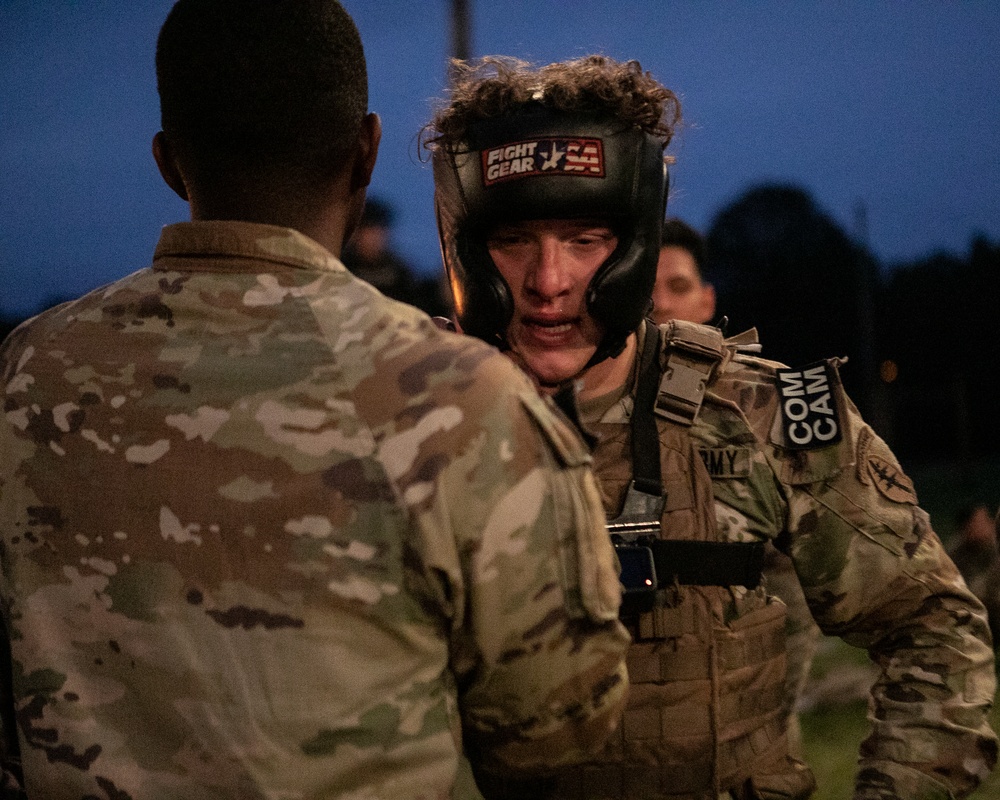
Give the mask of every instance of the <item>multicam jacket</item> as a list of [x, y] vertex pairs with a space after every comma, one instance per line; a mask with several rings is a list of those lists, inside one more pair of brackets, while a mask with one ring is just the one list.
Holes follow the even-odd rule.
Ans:
[[918, 502], [915, 488], [884, 441], [866, 424], [842, 389], [836, 359], [795, 370], [739, 351], [757, 346], [754, 333], [730, 340], [692, 431], [701, 453], [725, 455], [712, 476], [718, 526], [729, 541], [768, 537], [791, 556], [813, 616], [823, 631], [866, 650], [882, 671], [870, 694], [871, 733], [861, 746], [855, 800], [874, 800], [964, 797], [993, 769], [997, 759], [997, 737], [986, 722], [995, 691], [993, 654], [984, 608], [967, 588]]
[[4, 772], [9, 786], [21, 772], [28, 798], [184, 798], [478, 798], [469, 759], [513, 773], [577, 760], [600, 745], [622, 710], [628, 635], [617, 619], [620, 588], [586, 449], [576, 434], [504, 356], [477, 341], [438, 330], [423, 313], [380, 296], [316, 243], [289, 229], [235, 222], [193, 222], [165, 228], [151, 267], [39, 316], [11, 334], [0, 352], [0, 561], [4, 636], [12, 658], [0, 658]]
[[[686, 425], [656, 416], [666, 496], [660, 538], [745, 543], [772, 541], [791, 557], [813, 615], [824, 632], [866, 649], [882, 672], [871, 692], [872, 730], [861, 749], [855, 800], [926, 800], [966, 796], [991, 770], [997, 758], [997, 741], [986, 720], [995, 688], [992, 655], [983, 607], [969, 592], [918, 504], [913, 486], [884, 442], [866, 425], [841, 388], [836, 359], [794, 371], [744, 352], [757, 346], [755, 333], [723, 342], [716, 329], [673, 322], [663, 328], [660, 374], [680, 381], [688, 395], [704, 397]], [[811, 778], [789, 758], [780, 726], [783, 665], [773, 654], [783, 626], [764, 587], [668, 585], [655, 609], [637, 616], [628, 661], [632, 689], [622, 725], [600, 757], [583, 767], [561, 772], [554, 796], [562, 798], [756, 798], [805, 797], [811, 790]], [[635, 387], [580, 406], [582, 420], [600, 439], [593, 456], [608, 515], [618, 517], [633, 474], [630, 446]], [[679, 337], [719, 344], [703, 374], [696, 374], [696, 362], [669, 362]]]

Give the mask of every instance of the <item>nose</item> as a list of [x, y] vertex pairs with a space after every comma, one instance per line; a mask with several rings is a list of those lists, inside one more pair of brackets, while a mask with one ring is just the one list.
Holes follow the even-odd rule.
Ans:
[[525, 286], [529, 293], [540, 299], [547, 300], [554, 299], [569, 292], [571, 288], [570, 273], [564, 248], [561, 241], [554, 237], [543, 237], [539, 240], [534, 262], [526, 277]]
[[660, 314], [672, 317], [675, 307], [674, 298], [665, 294], [661, 294], [655, 298], [654, 303], [655, 310]]

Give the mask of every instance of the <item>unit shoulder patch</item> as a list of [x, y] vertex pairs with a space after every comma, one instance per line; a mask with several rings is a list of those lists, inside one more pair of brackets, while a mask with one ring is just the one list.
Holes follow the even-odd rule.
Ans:
[[822, 361], [797, 369], [780, 369], [776, 371], [785, 446], [790, 449], [802, 450], [822, 448], [840, 441], [842, 436], [840, 415], [833, 389], [836, 381], [829, 363]]
[[896, 462], [885, 444], [866, 426], [860, 434], [857, 447], [856, 472], [857, 480], [867, 486], [874, 485], [878, 492], [891, 501], [899, 503], [917, 504], [918, 500], [913, 482]]
[[872, 482], [880, 493], [893, 502], [901, 503], [916, 504], [917, 500], [914, 484], [901, 468], [890, 460], [875, 454], [870, 454], [867, 459], [867, 469]]

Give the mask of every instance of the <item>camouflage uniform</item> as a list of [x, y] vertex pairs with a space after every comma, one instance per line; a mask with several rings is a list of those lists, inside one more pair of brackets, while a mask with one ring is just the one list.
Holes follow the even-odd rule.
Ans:
[[812, 665], [822, 634], [811, 614], [791, 559], [770, 543], [765, 548], [763, 576], [767, 592], [781, 600], [786, 606], [785, 640], [786, 645], [787, 671], [782, 709], [786, 721], [790, 750], [797, 759], [802, 757], [802, 740], [798, 706], [809, 679]]
[[[700, 410], [690, 428], [657, 416], [666, 499], [661, 537], [730, 542], [771, 541], [791, 556], [812, 612], [823, 631], [867, 650], [883, 672], [872, 690], [872, 733], [862, 745], [855, 800], [964, 797], [992, 770], [997, 756], [996, 738], [986, 721], [995, 688], [989, 633], [981, 604], [970, 594], [917, 502], [913, 488], [884, 442], [865, 424], [841, 388], [835, 360], [821, 366], [830, 397], [808, 397], [819, 409], [831, 408], [839, 436], [817, 427], [830, 444], [814, 437], [804, 448], [802, 430], [787, 426], [778, 389], [781, 365], [738, 351], [738, 344], [755, 348], [755, 333], [723, 342], [716, 329], [676, 322], [661, 327], [671, 343], [679, 329], [718, 342], [718, 354]], [[788, 754], [780, 711], [785, 663], [772, 656], [783, 635], [779, 613], [763, 587], [675, 585], [660, 593], [658, 608], [636, 617], [629, 657], [630, 697], [621, 728], [597, 761], [561, 774], [556, 796], [570, 798], [778, 798], [807, 796], [813, 780]], [[609, 517], [618, 516], [632, 476], [629, 427], [635, 387], [580, 405], [582, 420], [601, 438], [593, 457]], [[700, 493], [710, 482], [715, 507], [704, 511]]]
[[622, 660], [629, 638], [617, 618], [620, 589], [586, 450], [577, 435], [506, 359], [479, 341], [439, 331], [423, 313], [378, 295], [318, 244], [289, 229], [235, 222], [193, 222], [165, 228], [151, 267], [42, 315], [14, 332], [0, 352], [4, 413], [0, 421], [0, 591], [12, 660], [3, 663], [5, 771], [16, 775], [18, 743], [28, 798], [478, 798], [469, 759], [512, 772], [567, 762], [599, 747], [620, 714], [627, 684]]

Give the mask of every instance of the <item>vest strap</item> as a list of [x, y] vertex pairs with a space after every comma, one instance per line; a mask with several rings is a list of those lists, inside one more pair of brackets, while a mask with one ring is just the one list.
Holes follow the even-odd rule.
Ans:
[[690, 324], [675, 320], [670, 323], [670, 331], [667, 338], [666, 359], [655, 404], [655, 413], [678, 424], [688, 427], [692, 425], [701, 407], [710, 374], [723, 357], [724, 348], [722, 332], [715, 328]]
[[633, 486], [637, 491], [658, 497], [664, 494], [658, 442], [658, 433], [654, 411], [660, 377], [659, 352], [661, 344], [659, 328], [647, 319], [645, 323], [645, 339], [639, 365], [639, 371], [631, 420], [631, 442], [633, 473]]
[[652, 549], [657, 581], [659, 587], [667, 587], [675, 582], [681, 585], [716, 586], [730, 586], [739, 585], [752, 590], [761, 584], [764, 553], [764, 542], [745, 543], [737, 542], [691, 541], [656, 539], [642, 543]]

